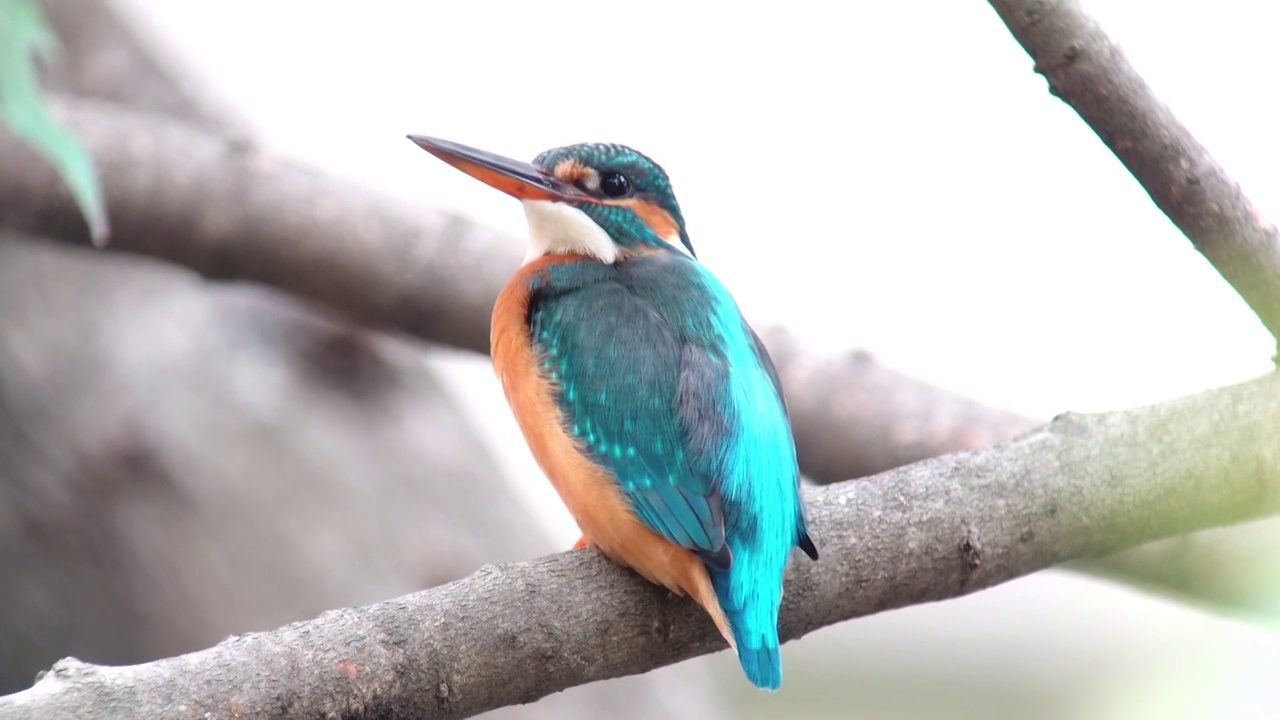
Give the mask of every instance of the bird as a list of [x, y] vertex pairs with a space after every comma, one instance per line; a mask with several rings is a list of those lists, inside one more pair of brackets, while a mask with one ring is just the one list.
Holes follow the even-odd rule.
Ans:
[[783, 683], [778, 628], [785, 569], [795, 546], [816, 561], [819, 552], [808, 530], [794, 440], [780, 380], [769, 353], [727, 289], [697, 258], [668, 175], [654, 160], [623, 144], [583, 143], [550, 149], [528, 163], [439, 138], [410, 134], [407, 138], [445, 163], [521, 201], [529, 229], [525, 259], [500, 292], [491, 315], [490, 346], [494, 370], [529, 449], [580, 528], [583, 540], [620, 565], [701, 605], [736, 655], [747, 679], [761, 689], [776, 691]]

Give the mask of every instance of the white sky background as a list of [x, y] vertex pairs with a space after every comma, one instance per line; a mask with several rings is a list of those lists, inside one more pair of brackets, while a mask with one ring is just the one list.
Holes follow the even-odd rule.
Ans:
[[[1114, 157], [1068, 107], [1051, 97], [1023, 51], [983, 0], [853, 3], [786, 2], [764, 13], [742, 4], [560, 2], [320, 2], [301, 0], [121, 0], [155, 30], [157, 43], [184, 62], [190, 77], [239, 108], [266, 148], [313, 162], [418, 202], [455, 208], [518, 235], [525, 223], [519, 204], [442, 164], [403, 139], [408, 131], [436, 135], [525, 159], [549, 147], [587, 140], [623, 141], [652, 156], [670, 172], [699, 257], [721, 276], [754, 320], [785, 323], [813, 347], [831, 351], [863, 346], [894, 367], [983, 400], [1038, 416], [1127, 407], [1246, 379], [1268, 371], [1272, 341], [1245, 305], [1155, 207]], [[1095, 0], [1088, 5], [1156, 90], [1272, 219], [1280, 219], [1280, 42], [1280, 5], [1266, 0]], [[446, 364], [465, 384], [462, 393], [512, 470], [527, 476], [560, 541], [576, 535], [531, 464], [484, 360], [470, 357]], [[1055, 624], [1104, 592], [1111, 614], [1089, 615], [1111, 632], [1158, 633], [1141, 621], [1153, 603], [1084, 580], [1040, 577], [982, 596], [1023, 597]], [[980, 597], [913, 614], [921, 638], [958, 619], [994, 612]], [[1181, 610], [1160, 612], [1159, 638], [1193, 638], [1225, 623]]]

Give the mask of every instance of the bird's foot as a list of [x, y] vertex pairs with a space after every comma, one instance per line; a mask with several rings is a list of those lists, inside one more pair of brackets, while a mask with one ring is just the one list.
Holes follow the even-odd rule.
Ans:
[[588, 546], [588, 540], [583, 536], [574, 544], [572, 548], [573, 550], [584, 548]]

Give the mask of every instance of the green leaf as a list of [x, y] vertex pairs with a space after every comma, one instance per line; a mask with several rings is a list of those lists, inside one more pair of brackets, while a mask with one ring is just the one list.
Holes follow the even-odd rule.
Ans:
[[70, 190], [88, 224], [95, 245], [104, 244], [110, 231], [105, 205], [92, 158], [71, 132], [55, 121], [42, 99], [35, 70], [35, 62], [56, 50], [57, 42], [36, 0], [0, 0], [0, 119], [12, 132], [46, 159], [57, 171]]

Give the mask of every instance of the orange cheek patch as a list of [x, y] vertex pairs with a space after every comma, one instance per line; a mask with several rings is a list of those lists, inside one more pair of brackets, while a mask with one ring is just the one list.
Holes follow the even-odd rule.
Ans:
[[669, 213], [652, 202], [633, 198], [624, 201], [608, 203], [627, 207], [643, 220], [654, 233], [663, 239], [667, 239], [678, 233], [679, 229], [677, 224]]

